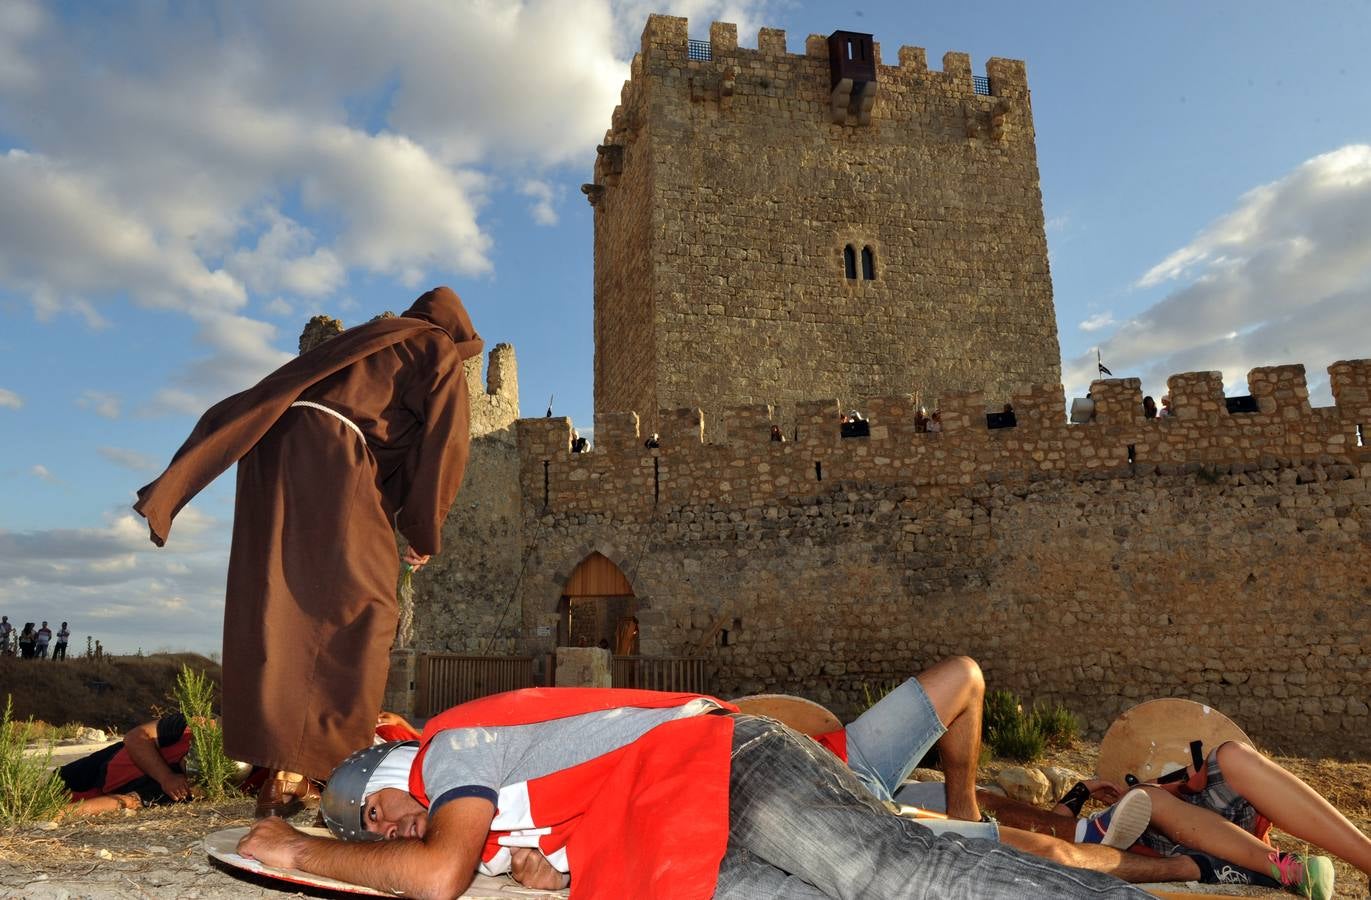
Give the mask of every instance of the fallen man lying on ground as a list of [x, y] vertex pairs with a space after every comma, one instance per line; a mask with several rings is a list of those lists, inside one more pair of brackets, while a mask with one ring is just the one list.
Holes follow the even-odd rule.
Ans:
[[[1116, 879], [1047, 862], [994, 842], [934, 832], [889, 810], [833, 753], [773, 720], [737, 714], [731, 704], [701, 695], [622, 690], [552, 688], [509, 692], [458, 706], [428, 722], [420, 743], [385, 744], [354, 755], [335, 771], [324, 793], [323, 816], [342, 841], [305, 836], [278, 819], [258, 821], [239, 845], [239, 853], [266, 863], [421, 897], [456, 897], [466, 889], [477, 871], [569, 880], [573, 896], [698, 898], [753, 896], [887, 898], [959, 895], [982, 898], [1146, 896]], [[1103, 868], [1128, 863], [1126, 855], [1100, 845], [1074, 845], [1043, 836], [1026, 836], [1060, 845], [1063, 854], [1095, 855]], [[952, 715], [948, 736], [972, 731]], [[936, 714], [931, 741], [942, 736], [943, 724]], [[1134, 858], [1140, 863], [1166, 866], [1174, 861]]]
[[[192, 731], [181, 713], [172, 713], [134, 727], [126, 733], [123, 740], [60, 767], [56, 772], [72, 794], [72, 801], [63, 812], [63, 817], [75, 817], [190, 800], [193, 793], [185, 769], [193, 743]], [[384, 711], [377, 717], [376, 736], [381, 740], [416, 738], [418, 734], [403, 718]], [[240, 787], [247, 793], [254, 793], [264, 782], [267, 770], [242, 764]], [[318, 790], [313, 792], [313, 803], [318, 804]]]
[[[1279, 852], [1267, 839], [1271, 825], [1339, 856], [1371, 875], [1371, 841], [1310, 787], [1242, 741], [1221, 742], [1200, 765], [1185, 769], [1186, 778], [1171, 777], [1165, 784], [1142, 784], [1131, 790], [1098, 778], [1080, 784], [1051, 812], [973, 787], [974, 761], [980, 758], [980, 709], [984, 688], [980, 667], [967, 657], [944, 660], [892, 692], [843, 730], [812, 729], [776, 713], [777, 719], [802, 729], [847, 762], [876, 797], [948, 814], [954, 819], [923, 822], [934, 830], [991, 838], [1055, 861], [1109, 872], [1130, 881], [1192, 881], [1265, 885], [1319, 899], [1333, 896], [1333, 870], [1328, 858]], [[903, 784], [934, 740], [920, 743], [918, 736], [928, 728], [928, 716], [921, 715], [916, 680], [947, 730], [936, 742], [947, 783]], [[1098, 852], [1082, 847], [1072, 850], [1063, 841], [1097, 843], [1133, 851], [1121, 865], [1111, 865]], [[1104, 811], [1081, 821], [1075, 817], [1090, 796], [1114, 804]], [[975, 813], [979, 805], [990, 810], [1004, 827], [955, 820]]]

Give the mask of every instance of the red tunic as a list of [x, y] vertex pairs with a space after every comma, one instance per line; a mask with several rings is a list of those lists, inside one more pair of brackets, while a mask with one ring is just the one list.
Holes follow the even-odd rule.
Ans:
[[[581, 764], [528, 782], [530, 826], [549, 830], [538, 842], [545, 856], [565, 850], [570, 864], [572, 897], [606, 898], [659, 897], [705, 900], [713, 895], [718, 871], [727, 846], [730, 759], [733, 723], [727, 716], [702, 715], [661, 724], [628, 745]], [[410, 792], [426, 805], [430, 802], [422, 779], [423, 760], [435, 735], [449, 729], [524, 725], [617, 708], [668, 708], [701, 699], [703, 695], [620, 689], [535, 688], [491, 696], [452, 708], [427, 722], [411, 773]], [[491, 831], [482, 856], [487, 861], [500, 850], [501, 831]], [[731, 704], [705, 697], [727, 711], [735, 709]]]

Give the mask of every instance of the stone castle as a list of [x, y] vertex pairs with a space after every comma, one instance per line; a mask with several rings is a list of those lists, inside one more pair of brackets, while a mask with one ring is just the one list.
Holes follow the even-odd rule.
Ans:
[[[1122, 709], [1153, 696], [1188, 696], [1225, 710], [1267, 747], [1308, 753], [1371, 754], [1371, 460], [1371, 360], [1339, 361], [1328, 368], [1335, 406], [1311, 408], [1302, 365], [1253, 369], [1245, 399], [1225, 398], [1219, 372], [1177, 374], [1168, 381], [1174, 417], [1145, 420], [1137, 379], [1097, 380], [1091, 422], [1066, 424], [1027, 85], [1022, 62], [990, 60], [987, 79], [974, 79], [964, 54], [946, 54], [942, 72], [928, 71], [922, 49], [901, 48], [898, 66], [885, 66], [869, 35], [809, 37], [804, 56], [786, 53], [784, 33], [763, 29], [756, 50], [738, 48], [734, 26], [713, 24], [709, 43], [688, 41], [685, 20], [653, 15], [586, 193], [596, 209], [594, 449], [574, 454], [568, 418], [519, 419], [514, 349], [504, 344], [471, 365], [473, 444], [469, 474], [447, 523], [445, 551], [416, 580], [416, 651], [545, 658], [557, 645], [616, 638], [614, 622], [635, 616], [641, 655], [703, 659], [720, 696], [762, 691], [801, 692], [848, 716], [874, 690], [951, 653], [978, 657], [992, 686], [1068, 705], [1097, 733]], [[403, 707], [417, 673], [414, 654], [397, 654], [390, 703]], [[944, 431], [928, 434], [915, 426], [917, 402], [940, 405]], [[838, 414], [855, 406], [870, 420], [864, 434], [842, 429]], [[986, 415], [1012, 401], [1013, 425]]]
[[948, 53], [941, 72], [928, 70], [923, 48], [901, 47], [898, 65], [885, 66], [872, 36], [847, 32], [808, 38], [804, 55], [788, 54], [783, 30], [761, 29], [755, 50], [739, 48], [735, 25], [713, 23], [708, 42], [688, 40], [686, 19], [652, 15], [597, 160], [594, 183], [583, 187], [595, 208], [595, 412], [637, 411], [648, 421], [661, 409], [699, 406], [709, 414], [740, 403], [773, 402], [787, 415], [793, 404], [817, 397], [860, 397], [977, 388], [1002, 402], [1016, 385], [1059, 382], [1060, 364], [1028, 87], [1023, 62], [992, 58], [985, 78], [973, 79], [967, 54]]

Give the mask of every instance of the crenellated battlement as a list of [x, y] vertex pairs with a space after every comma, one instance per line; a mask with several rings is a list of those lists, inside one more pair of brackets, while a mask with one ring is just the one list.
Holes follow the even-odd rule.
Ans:
[[[768, 404], [728, 407], [716, 423], [694, 408], [658, 412], [657, 448], [647, 448], [637, 413], [597, 414], [592, 452], [571, 453], [571, 419], [520, 419], [517, 428], [524, 502], [533, 508], [643, 516], [660, 504], [710, 504], [741, 509], [826, 491], [836, 482], [951, 486], [1051, 478], [1079, 479], [1147, 471], [1176, 472], [1193, 465], [1225, 473], [1297, 466], [1349, 464], [1367, 459], [1360, 445], [1371, 422], [1371, 359], [1336, 362], [1328, 368], [1335, 406], [1311, 408], [1303, 365], [1254, 368], [1247, 377], [1255, 412], [1231, 412], [1219, 372], [1182, 373], [1167, 380], [1174, 416], [1144, 419], [1139, 379], [1104, 379], [1093, 383], [1094, 418], [1085, 425], [1065, 422], [1061, 386], [1040, 385], [1014, 392], [1014, 426], [988, 428], [988, 409], [981, 391], [948, 393], [941, 398], [941, 433], [918, 430], [913, 396], [871, 397], [858, 407], [869, 423], [869, 436], [843, 437], [838, 399], [799, 402], [783, 418]], [[771, 441], [772, 424], [782, 425], [785, 442]]]
[[[831, 102], [828, 37], [809, 34], [802, 53], [788, 53], [786, 31], [772, 28], [759, 28], [755, 48], [740, 47], [735, 23], [711, 22], [709, 41], [689, 39], [687, 18], [652, 14], [643, 32], [640, 52], [635, 54], [596, 164], [594, 183], [585, 187], [592, 203], [597, 203], [605, 187], [614, 187], [623, 171], [625, 147], [632, 143], [649, 117], [652, 105], [663, 101], [653, 91], [668, 90], [682, 80], [693, 103], [710, 101], [733, 115], [746, 115], [750, 106], [763, 115], [780, 107], [788, 107], [787, 115], [798, 119], [808, 111], [818, 123], [825, 118], [817, 111]], [[1033, 140], [1025, 64], [1021, 60], [990, 58], [983, 78], [977, 81], [967, 53], [950, 51], [942, 57], [942, 70], [929, 69], [925, 47], [900, 46], [895, 65], [882, 63], [879, 42], [872, 43], [878, 89], [873, 96], [875, 118], [928, 128], [951, 127], [969, 138], [1014, 139], [1017, 110], [1017, 138]]]

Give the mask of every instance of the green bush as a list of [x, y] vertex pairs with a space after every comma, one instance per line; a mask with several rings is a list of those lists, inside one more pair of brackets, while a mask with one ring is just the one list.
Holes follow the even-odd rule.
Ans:
[[862, 708], [863, 713], [871, 708], [899, 685], [898, 680], [884, 683], [878, 683], [874, 688], [865, 682], [862, 683], [862, 687], [864, 702]]
[[1023, 709], [1018, 697], [1011, 691], [1000, 689], [988, 691], [984, 699], [982, 735], [983, 742], [990, 743], [993, 734], [1021, 722], [1023, 718]]
[[176, 701], [192, 732], [192, 741], [185, 767], [193, 784], [207, 800], [218, 801], [237, 793], [235, 785], [238, 770], [236, 765], [226, 754], [223, 747], [223, 734], [214, 718], [213, 705], [214, 686], [208, 677], [183, 665], [177, 679], [174, 691]]
[[0, 718], [0, 827], [9, 828], [29, 822], [49, 821], [55, 818], [72, 798], [61, 779], [51, 770], [52, 743], [48, 742], [44, 753], [29, 755], [24, 754], [31, 733], [28, 722], [17, 722], [12, 719], [12, 698], [8, 694], [3, 714]]
[[1063, 705], [1058, 704], [1035, 706], [1028, 719], [1041, 733], [1049, 746], [1060, 748], [1070, 746], [1075, 740], [1079, 732], [1079, 719]]
[[1043, 755], [1047, 742], [1042, 732], [1034, 722], [1025, 718], [992, 733], [990, 745], [996, 756], [1024, 764], [1033, 763]]

